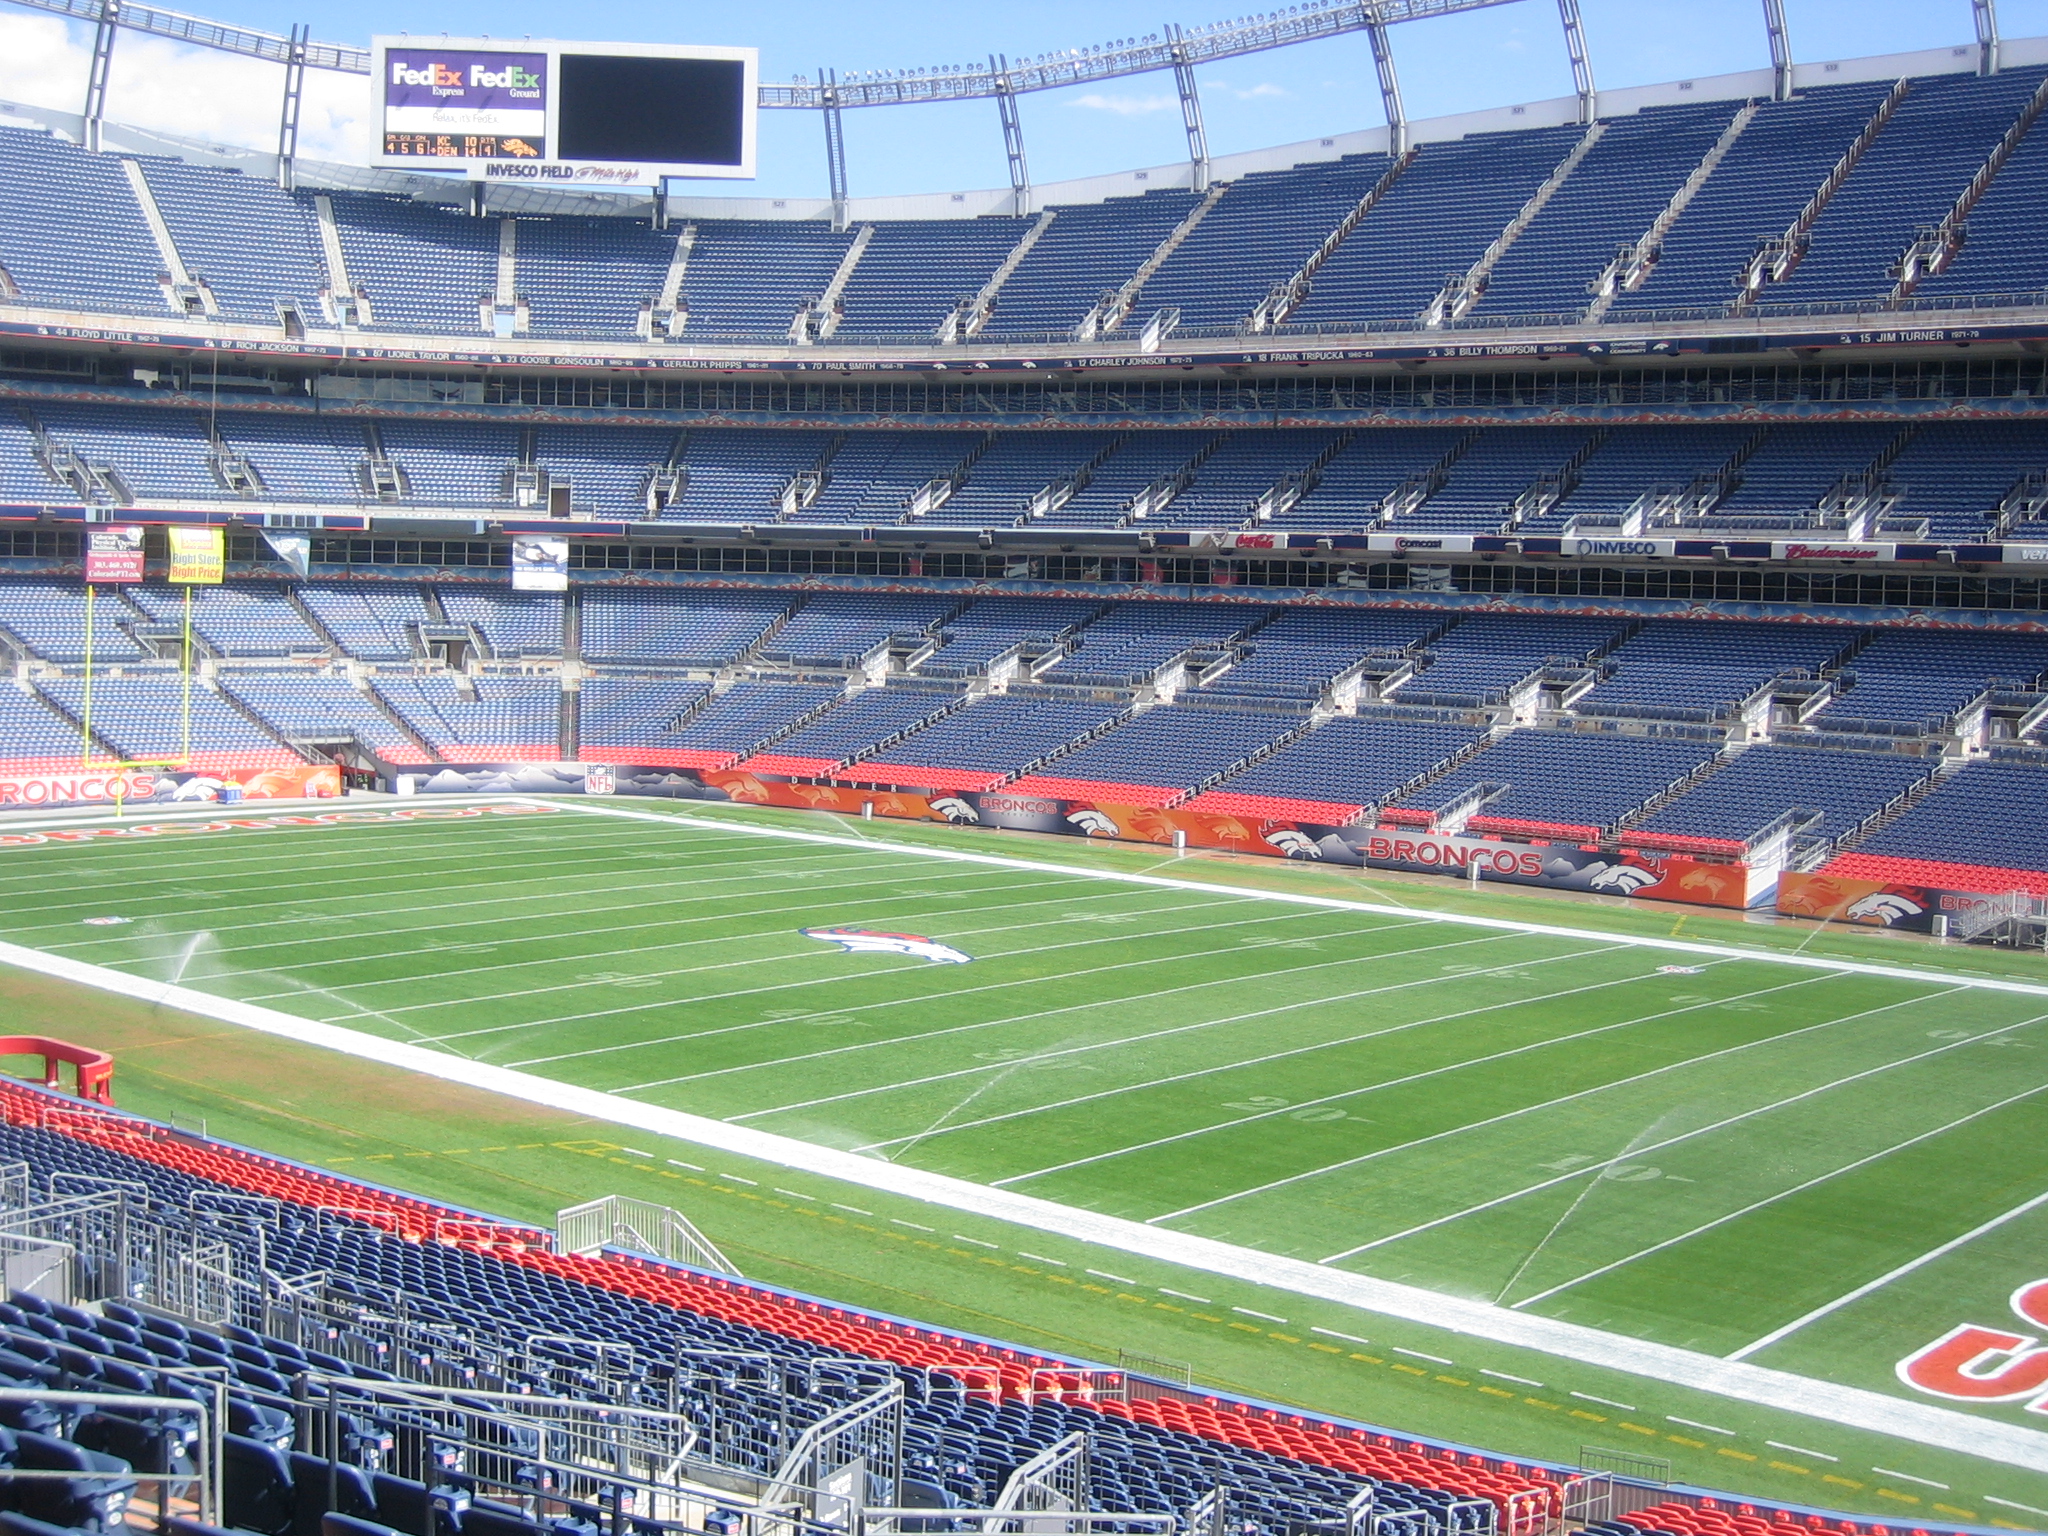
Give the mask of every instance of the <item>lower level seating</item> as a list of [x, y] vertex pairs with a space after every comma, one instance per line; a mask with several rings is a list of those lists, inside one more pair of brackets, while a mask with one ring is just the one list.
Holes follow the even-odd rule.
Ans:
[[1467, 825], [1473, 830], [1592, 838], [1713, 759], [1717, 743], [1541, 730], [1510, 731], [1446, 776], [1401, 800], [1385, 813], [1388, 820], [1420, 825], [1486, 784], [1504, 787]]
[[[1923, 865], [1973, 866], [1992, 871], [2048, 871], [2048, 825], [2040, 811], [2048, 799], [2048, 768], [2005, 762], [1980, 762], [1963, 767], [1900, 816], [1858, 845], [1857, 857], [1881, 856]], [[2008, 883], [1993, 889], [2009, 890], [2017, 887]]]
[[[821, 1385], [781, 1405], [814, 1418], [894, 1377], [908, 1389], [905, 1437], [913, 1475], [932, 1476], [964, 1504], [985, 1501], [1019, 1463], [1077, 1429], [1089, 1432], [1103, 1480], [1128, 1509], [1180, 1512], [1216, 1486], [1231, 1488], [1233, 1513], [1271, 1530], [1318, 1526], [1336, 1518], [1369, 1485], [1379, 1514], [1416, 1513], [1416, 1528], [1454, 1535], [1512, 1514], [1523, 1529], [1562, 1513], [1558, 1474], [1213, 1397], [1128, 1402], [1097, 1397], [1078, 1367], [1021, 1350], [878, 1320], [762, 1287], [627, 1258], [555, 1254], [544, 1234], [61, 1101], [42, 1091], [0, 1082], [0, 1158], [24, 1160], [41, 1187], [58, 1173], [119, 1180], [165, 1210], [193, 1210], [220, 1190], [265, 1196], [280, 1203], [264, 1222], [265, 1260], [286, 1273], [322, 1272], [332, 1293], [364, 1301], [363, 1320], [402, 1312], [441, 1331], [441, 1371], [463, 1371], [465, 1339], [497, 1328], [646, 1346], [651, 1359], [671, 1360], [676, 1343], [769, 1354]], [[296, 1533], [306, 1497], [293, 1462], [292, 1419], [266, 1416], [266, 1404], [290, 1401], [290, 1378], [307, 1369], [375, 1378], [384, 1374], [303, 1342], [242, 1327], [204, 1328], [106, 1304], [96, 1315], [18, 1295], [0, 1314], [0, 1376], [39, 1368], [21, 1349], [47, 1356], [57, 1376], [94, 1390], [177, 1366], [218, 1365], [243, 1408], [231, 1425], [243, 1441], [230, 1457], [231, 1507], [266, 1536]], [[356, 1513], [421, 1536], [433, 1490], [353, 1457], [365, 1477], [339, 1480]], [[61, 1102], [67, 1112], [47, 1126], [47, 1109]], [[440, 1474], [459, 1484], [459, 1465]]]

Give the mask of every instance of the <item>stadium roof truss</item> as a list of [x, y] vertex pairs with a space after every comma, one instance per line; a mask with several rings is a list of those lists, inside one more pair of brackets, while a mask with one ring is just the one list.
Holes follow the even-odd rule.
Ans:
[[[1363, 32], [1371, 41], [1392, 146], [1399, 152], [1407, 125], [1388, 31], [1396, 24], [1488, 8], [1513, 0], [1313, 0], [1286, 9], [1192, 29], [1169, 23], [1155, 34], [1016, 60], [992, 53], [984, 64], [850, 73], [822, 68], [817, 79], [759, 85], [759, 108], [819, 111], [823, 120], [834, 213], [845, 208], [847, 182], [840, 114], [849, 109], [986, 99], [997, 103], [1013, 188], [1021, 204], [1030, 191], [1017, 96], [1162, 71], [1173, 72], [1181, 103], [1195, 188], [1207, 185], [1209, 161], [1195, 70], [1212, 62]], [[286, 36], [196, 17], [131, 0], [6, 0], [12, 4], [95, 25], [95, 41], [84, 116], [86, 146], [97, 148], [106, 103], [108, 66], [120, 28], [280, 65], [285, 71], [279, 138], [280, 175], [288, 181], [297, 138], [300, 86], [306, 69], [365, 75], [371, 70], [368, 49], [312, 40], [303, 26]], [[1556, 0], [1582, 122], [1597, 116], [1597, 93], [1578, 0]], [[1765, 28], [1781, 95], [1790, 86], [1792, 57], [1781, 0], [1763, 0]], [[1998, 63], [1995, 0], [1972, 0], [1982, 72], [1992, 73]]]

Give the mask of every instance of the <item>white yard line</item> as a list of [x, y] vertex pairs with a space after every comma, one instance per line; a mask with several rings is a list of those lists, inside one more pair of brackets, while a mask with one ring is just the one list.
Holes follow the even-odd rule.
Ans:
[[[1525, 1001], [1548, 1001], [1621, 986], [1641, 977], [1621, 977], [1521, 999], [1493, 1003], [1407, 1020], [1377, 1029], [1317, 1041], [1247, 1058], [1239, 1058], [1158, 1078], [1152, 1078], [1065, 1099], [1048, 1101], [947, 1126], [947, 1132], [1000, 1123], [1331, 1049], [1356, 1044], [1411, 1030], [1499, 1011]], [[1364, 1088], [1285, 1106], [1077, 1159], [1061, 1168], [1093, 1162], [1302, 1109], [1372, 1089]], [[1338, 994], [1214, 1021], [1228, 1024], [1328, 1002], [1347, 1002], [1423, 984], [1410, 982], [1359, 993]], [[1019, 1058], [1001, 1065], [1024, 1065], [1124, 1043], [1104, 1042]], [[1493, 974], [1492, 969], [1426, 979], [1431, 982], [1468, 979]], [[1043, 1169], [992, 1182], [1009, 1184], [1055, 1170]], [[892, 1140], [853, 1147], [856, 1152], [876, 1151], [895, 1144]], [[1573, 952], [1553, 960], [1585, 958], [1586, 952]], [[1132, 1043], [1156, 1038], [1155, 1033], [1130, 1037]], [[1516, 968], [1545, 961], [1507, 962]], [[1197, 1025], [1155, 1032], [1170, 1035]]]
[[1729, 1361], [1741, 1361], [1847, 1306], [1890, 1285], [1896, 1281], [2025, 1215], [2048, 1204], [2048, 1192], [2044, 1192], [1890, 1270], [1868, 1282], [1794, 1319], [1727, 1356]]
[[[892, 1037], [751, 1062], [627, 1086], [625, 1092], [735, 1073], [785, 1067], [795, 1063], [935, 1039], [950, 1035], [1099, 1008], [1126, 1005], [1128, 998], [1107, 998]], [[834, 1011], [854, 1013], [912, 1005], [942, 997], [953, 999], [989, 992], [1005, 992], [1019, 984], [1007, 981], [840, 1007]], [[519, 1067], [694, 1040], [704, 1034], [759, 1027], [754, 1025], [736, 1025], [722, 1030], [651, 1038], [644, 1041], [585, 1049], [511, 1064]], [[1155, 957], [1067, 971], [1056, 979], [1065, 982], [1177, 961], [1180, 957]], [[1222, 977], [1171, 988], [1153, 988], [1142, 995], [1148, 1000], [1269, 977], [1274, 973], [1262, 972], [1250, 977]], [[1447, 950], [1454, 945], [1431, 946]], [[1297, 974], [1299, 967], [1282, 974]]]
[[[606, 925], [598, 928], [531, 936], [522, 933], [522, 942], [534, 937], [551, 942], [565, 942], [598, 936], [614, 937], [647, 928], [671, 930], [699, 924], [786, 916], [798, 908], [784, 905], [682, 918], [664, 918], [643, 923]], [[788, 933], [787, 927], [768, 927], [739, 934], [638, 944], [615, 950], [579, 950], [573, 958], [579, 963], [616, 956], [646, 954]], [[562, 956], [539, 956], [455, 970], [435, 970], [429, 979], [437, 980], [564, 963]], [[1003, 902], [1000, 910], [1010, 911], [1052, 904], [1121, 899], [1128, 893], [1112, 892], [1101, 894], [1064, 894], [1035, 901]], [[388, 953], [339, 957], [315, 962], [292, 962], [296, 971], [311, 964], [367, 963], [418, 956], [417, 947]], [[391, 977], [335, 985], [334, 990], [348, 993], [365, 987], [418, 984], [419, 977]], [[1203, 910], [1223, 904], [1200, 902], [1146, 909], [1143, 915]], [[1055, 925], [1052, 921], [990, 929], [948, 930], [950, 937], [970, 938], [986, 932]], [[827, 891], [847, 888], [839, 883], [806, 886], [806, 891]], [[962, 875], [942, 874], [929, 877], [935, 880], [974, 879], [971, 872]], [[988, 909], [977, 907], [958, 911], [960, 917], [976, 916]], [[979, 894], [977, 888], [963, 888], [965, 894]], [[932, 917], [946, 916], [944, 910], [934, 909]], [[876, 901], [917, 899], [877, 897]], [[942, 893], [926, 891], [923, 896], [940, 897]], [[1088, 921], [1085, 917], [1073, 916], [1066, 921]], [[260, 994], [246, 1000], [266, 1000]], [[727, 896], [704, 898], [723, 901]]]
[[2039, 1085], [2008, 1097], [1763, 1198], [1686, 1231], [1608, 1263], [1512, 1304], [1517, 1311], [1659, 1252], [1669, 1249], [1781, 1201], [1826, 1183], [2009, 1106], [2048, 1091], [2048, 1085]]
[[[725, 893], [664, 898], [650, 895], [661, 888], [658, 882], [614, 888], [606, 894], [627, 890], [638, 893], [632, 900], [601, 905], [578, 904], [574, 915], [578, 919], [607, 912], [636, 911], [692, 905], [702, 901], [730, 899]], [[436, 900], [409, 906], [378, 906], [357, 915], [368, 920], [531, 904], [537, 899], [530, 893], [464, 901]], [[297, 948], [318, 943], [339, 943], [373, 936], [378, 930], [360, 930], [304, 935], [236, 946], [239, 954], [275, 948]], [[209, 924], [205, 930], [169, 930], [170, 936], [185, 936], [194, 931], [209, 931], [218, 934], [243, 934], [270, 928], [294, 926], [299, 920], [286, 918], [227, 925]], [[759, 869], [729, 877], [692, 879], [693, 888], [710, 885], [754, 886], [777, 879], [773, 866], [767, 871]], [[436, 931], [499, 925], [504, 919], [494, 916], [455, 922], [425, 922], [419, 927]], [[53, 950], [73, 950], [110, 941], [101, 937], [43, 946]], [[305, 872], [301, 868], [284, 881], [284, 889], [295, 889]], [[275, 901], [251, 904], [249, 909], [275, 911], [279, 903]], [[71, 924], [43, 924], [17, 932], [34, 932], [44, 928], [69, 928]], [[504, 884], [522, 884], [548, 881], [546, 874]], [[809, 867], [809, 860], [778, 861], [792, 867]], [[727, 864], [695, 865], [699, 870], [733, 867]], [[872, 878], [845, 884], [873, 886]], [[671, 877], [689, 873], [688, 867], [671, 871]], [[1055, 879], [1043, 883], [1056, 886], [1069, 882]], [[806, 882], [801, 889], [827, 889]], [[915, 867], [883, 864], [882, 869]], [[231, 909], [206, 909], [204, 915]], [[945, 878], [922, 875], [918, 878]]]
[[[1624, 1019], [1411, 1073], [1407, 1075], [1199, 1127], [992, 1182], [1002, 1186], [1279, 1117], [1529, 1053], [1716, 1006], [1725, 1001], [1740, 1000], [1813, 983], [1823, 978], [1803, 978], [1791, 983]], [[1109, 1090], [989, 1119], [1009, 1119], [1073, 1105], [1331, 1047], [1355, 1043], [1423, 1025], [1452, 1021], [1502, 1009], [1653, 978], [1640, 975], [1528, 999], [1521, 999], [1443, 1015], [1217, 1067], [1188, 1072], [1123, 1089]]]
[[[996, 1062], [984, 1062], [976, 1065], [803, 1101], [799, 1101], [731, 1117], [736, 1120], [745, 1120], [789, 1110], [811, 1108], [817, 1105], [923, 1086], [986, 1072], [1006, 1072], [1036, 1061], [1055, 1059], [1112, 1049], [1293, 1012], [1442, 984], [1471, 975], [1485, 975], [1485, 970], [1451, 977], [1443, 976], [1428, 977], [1339, 993], [1326, 993], [1264, 1008], [1181, 1024], [1076, 1046], [1066, 1047]], [[1331, 962], [1364, 964], [1379, 959], [1412, 957], [1413, 951], [1398, 954], [1360, 957], [1351, 962]], [[1590, 951], [1550, 957], [1554, 961], [1585, 958]], [[1607, 982], [1551, 995], [1559, 996], [1619, 983]], [[895, 1144], [892, 1140], [853, 1149], [864, 1152]], [[1537, 964], [1547, 962], [1522, 960], [1509, 963], [1517, 966]], [[1294, 975], [1300, 972], [1266, 973]], [[1433, 1021], [1421, 1019], [1417, 1024]]]
[[[1167, 938], [1274, 919], [1232, 918], [1221, 922], [1193, 924], [1161, 929], [1121, 929], [1113, 934], [1091, 933], [1087, 938], [976, 954], [976, 960], [994, 961], [1115, 943], [1136, 938]], [[403, 1013], [450, 1007], [481, 1007], [518, 998], [587, 990], [591, 983], [574, 980], [562, 983], [393, 1007], [390, 1012]], [[827, 958], [844, 953], [810, 940], [803, 947], [678, 969], [638, 973], [655, 979], [765, 964], [814, 955]], [[1074, 920], [1052, 920], [1044, 922], [1007, 924], [985, 929], [947, 930], [947, 942], [959, 942], [990, 933], [1024, 933], [1037, 928], [1074, 926]], [[795, 929], [782, 928], [729, 937], [729, 942], [793, 937]], [[894, 973], [925, 974], [925, 967], [893, 967], [888, 971], [875, 970], [874, 976]], [[1042, 980], [1061, 980], [1065, 977], [1022, 978], [1007, 985], [1028, 987]], [[698, 1003], [709, 999], [699, 996], [686, 999], [653, 1000], [649, 1006], [680, 1001]], [[1207, 910], [1206, 904], [1199, 904], [1164, 911]], [[1182, 960], [1185, 956], [1164, 956], [1160, 960]], [[1016, 903], [1010, 910], [1033, 903]], [[1066, 895], [1060, 901], [1077, 899]], [[856, 908], [865, 903], [849, 903]]]
[[[894, 853], [914, 853], [937, 861], [975, 863], [1036, 873], [1051, 872], [1093, 880], [1196, 892], [1241, 894], [1264, 901], [1612, 945], [1636, 947], [1657, 951], [1791, 966], [1923, 983], [2048, 997], [2048, 984], [1850, 961], [1793, 952], [1616, 933], [1290, 892], [1263, 891], [1215, 883], [1128, 872], [1101, 870], [957, 849], [932, 848], [877, 839], [852, 839], [829, 834], [747, 823], [748, 829], [765, 838]], [[708, 820], [684, 814], [667, 814], [566, 802], [561, 808], [577, 814], [629, 819], [697, 831], [728, 832], [738, 823]]]
[[[418, 863], [446, 869], [450, 850], [407, 852], [415, 845], [381, 850], [382, 857], [342, 858], [342, 854], [361, 851], [331, 835], [337, 828], [295, 829], [303, 840], [290, 850], [276, 849], [273, 857], [172, 860], [149, 857], [163, 846], [142, 838], [122, 846], [128, 868], [109, 867], [105, 881], [75, 884], [88, 897], [56, 904], [58, 909], [91, 905], [107, 890], [145, 894], [150, 886], [176, 886], [200, 875], [215, 876], [229, 870], [237, 880], [273, 874], [286, 881], [305, 872], [310, 854], [319, 854], [319, 869], [327, 885], [350, 885], [379, 878], [387, 887], [393, 871]], [[619, 840], [587, 843], [564, 840], [521, 850], [532, 855], [495, 861], [490, 871], [463, 871], [474, 879], [455, 882], [460, 889], [474, 883], [500, 884], [498, 870], [581, 864], [601, 859], [614, 863], [645, 863], [646, 855], [628, 852], [632, 844]], [[0, 874], [0, 887], [19, 882], [46, 887], [53, 872], [32, 867], [40, 852], [9, 848], [22, 859], [22, 873]], [[395, 827], [415, 834], [446, 823], [393, 823]], [[814, 862], [825, 855], [797, 855], [764, 867]], [[602, 878], [617, 870], [562, 875], [565, 880]], [[232, 905], [222, 910], [261, 910], [275, 901]], [[711, 840], [714, 848], [745, 847], [742, 839]], [[87, 872], [67, 864], [62, 874], [69, 880]], [[336, 873], [358, 869], [373, 871], [362, 878]], [[257, 839], [260, 846], [270, 847], [271, 837]], [[834, 863], [854, 863], [852, 859], [833, 859]]]
[[1154, 1223], [1162, 1223], [1392, 1156], [1429, 1144], [1526, 1116], [1737, 1054], [1766, 1047], [1922, 1001], [1915, 997], [1857, 1013], [1831, 1018], [1644, 1071], [1625, 1078], [1609, 1080], [1574, 1092], [1452, 1127], [1331, 1164], [1293, 1174], [1149, 1219]]
[[[1403, 1285], [1059, 1204], [598, 1092], [142, 978], [12, 944], [0, 944], [0, 963], [540, 1105], [1107, 1248], [1642, 1377], [2039, 1472], [2048, 1472], [2048, 1436], [2032, 1428], [1965, 1414], [1925, 1402], [1829, 1383]], [[917, 851], [934, 860], [1067, 873], [1107, 882], [1248, 895], [1267, 901], [1488, 929], [1891, 978], [1918, 983], [2048, 996], [2048, 987], [1664, 939], [1641, 938], [1290, 893], [1237, 892], [1234, 888], [1157, 876], [1094, 871], [977, 853], [885, 845], [891, 851]], [[685, 816], [578, 805], [576, 812], [731, 834], [733, 824]], [[758, 837], [877, 850], [875, 843], [795, 830], [749, 826]]]
[[1923, 1062], [1973, 1044], [2042, 1022], [2047, 1013], [1836, 1078], [1674, 1136], [1630, 1148], [1626, 1152], [1547, 1179], [1330, 1255], [1321, 1262], [1334, 1263], [1402, 1240], [1589, 1175], [1597, 1175], [1626, 1159], [1639, 1157], [1710, 1134], [1879, 1075]]
[[459, 1058], [338, 1026], [313, 1023], [261, 1007], [149, 981], [60, 956], [0, 942], [0, 961], [56, 978], [649, 1134], [666, 1137], [1114, 1250], [1383, 1314], [1621, 1372], [2041, 1472], [2048, 1472], [2048, 1434], [1903, 1398], [1823, 1382], [1429, 1291], [1079, 1209]]
[[[1164, 998], [1252, 981], [1270, 980], [1274, 975], [1296, 976], [1304, 970], [1367, 963], [1379, 958], [1411, 958], [1416, 951], [1411, 950], [1395, 955], [1368, 955], [1275, 973], [1261, 972], [1241, 977], [1218, 977], [1174, 987], [1154, 988], [1135, 998], [1123, 997], [1104, 998], [891, 1037], [887, 1039], [832, 1047], [787, 1057], [767, 1059], [632, 1085], [619, 1091], [631, 1091], [773, 1068], [785, 1068], [797, 1063], [908, 1044], [917, 1044], [952, 1035], [1106, 1008], [1128, 1007], [1134, 1000], [1156, 1003]], [[1146, 959], [1069, 972], [1055, 979], [1066, 982], [1082, 977], [1133, 969], [1162, 962]], [[951, 998], [979, 992], [1008, 990], [1013, 983], [998, 983], [983, 987], [960, 989], [940, 995]], [[845, 1008], [849, 1013], [928, 999], [916, 998]], [[1432, 951], [1461, 945], [1429, 946]], [[779, 1106], [783, 1109], [801, 1107], [793, 1103]], [[1011, 1062], [993, 1063], [998, 1068], [1010, 1066]]]

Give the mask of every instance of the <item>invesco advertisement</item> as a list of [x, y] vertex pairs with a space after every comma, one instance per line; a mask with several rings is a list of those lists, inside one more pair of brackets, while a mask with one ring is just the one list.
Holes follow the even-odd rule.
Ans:
[[747, 178], [755, 175], [758, 62], [755, 49], [527, 40], [515, 45], [486, 38], [421, 39], [386, 36], [372, 39], [374, 107], [382, 136], [376, 163], [384, 167], [457, 171], [477, 180], [632, 187], [655, 187], [669, 177]]

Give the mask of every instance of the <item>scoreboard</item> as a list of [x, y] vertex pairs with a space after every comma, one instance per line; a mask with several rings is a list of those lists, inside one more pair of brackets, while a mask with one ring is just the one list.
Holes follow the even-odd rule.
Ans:
[[477, 180], [645, 188], [672, 177], [743, 179], [755, 175], [758, 54], [754, 49], [661, 45], [385, 36], [372, 39], [380, 167], [455, 171]]

